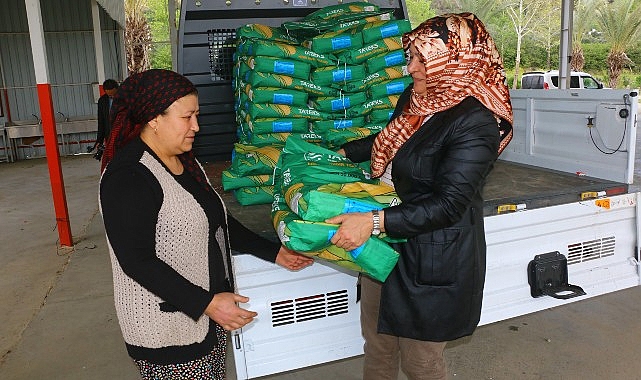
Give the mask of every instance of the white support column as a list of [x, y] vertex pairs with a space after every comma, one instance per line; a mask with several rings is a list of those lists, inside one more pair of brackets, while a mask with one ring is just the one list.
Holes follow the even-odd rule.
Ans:
[[25, 0], [28, 23], [35, 74], [37, 84], [42, 84], [49, 83], [48, 76], [48, 66], [45, 42], [40, 4], [39, 0]]
[[177, 43], [178, 37], [176, 18], [176, 0], [168, 0], [169, 27], [169, 36], [171, 49], [172, 65], [172, 70], [177, 71], [177, 57], [178, 47]]
[[61, 246], [73, 247], [73, 240], [70, 225], [64, 182], [58, 145], [58, 135], [56, 131], [55, 113], [53, 105], [51, 86], [48, 77], [48, 66], [40, 0], [25, 0], [29, 31], [40, 111], [41, 121], [44, 139], [55, 213], [55, 217]]
[[102, 40], [102, 35], [100, 19], [100, 12], [99, 5], [96, 0], [92, 0], [91, 9], [92, 13], [93, 29], [93, 33], [96, 57], [97, 80], [100, 87], [105, 80], [106, 80], [103, 47]]
[[121, 59], [121, 77], [124, 79], [128, 77], [129, 75], [127, 64], [127, 51], [125, 45], [125, 31], [123, 27], [119, 32], [119, 35], [121, 51], [120, 57]]
[[561, 29], [559, 53], [559, 89], [570, 89], [570, 79], [571, 71], [570, 62], [572, 50], [572, 35], [571, 35], [573, 28], [573, 0], [562, 0], [561, 11]]

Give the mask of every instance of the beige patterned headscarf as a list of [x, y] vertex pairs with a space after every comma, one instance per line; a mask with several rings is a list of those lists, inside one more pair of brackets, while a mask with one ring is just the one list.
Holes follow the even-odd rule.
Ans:
[[371, 168], [374, 177], [380, 177], [400, 147], [420, 128], [425, 117], [452, 108], [469, 96], [473, 96], [495, 114], [500, 135], [499, 155], [512, 138], [513, 113], [501, 58], [492, 39], [482, 23], [474, 14], [468, 13], [447, 14], [429, 19], [410, 32], [403, 35], [403, 46], [407, 52], [411, 44], [417, 49], [420, 61], [426, 66], [428, 94], [419, 96], [412, 91], [410, 100], [401, 114], [390, 122], [379, 134], [375, 140], [372, 151]]

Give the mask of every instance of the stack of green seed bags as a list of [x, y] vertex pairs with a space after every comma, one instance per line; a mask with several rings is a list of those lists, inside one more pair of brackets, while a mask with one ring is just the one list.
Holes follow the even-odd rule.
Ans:
[[[231, 167], [223, 173], [224, 190], [233, 190], [241, 205], [269, 203], [274, 192], [273, 184], [274, 151], [280, 151], [290, 136], [296, 136], [308, 142], [335, 150], [346, 142], [368, 136], [381, 130], [388, 121], [400, 94], [411, 81], [406, 69], [400, 36], [410, 29], [408, 20], [395, 20], [392, 14], [366, 1], [323, 7], [299, 21], [283, 23], [279, 28], [253, 23], [238, 28], [233, 85], [235, 97], [238, 142], [233, 153]], [[267, 154], [262, 154], [263, 148], [274, 148]]]
[[342, 213], [355, 212], [365, 212], [390, 206], [398, 203], [398, 199], [392, 188], [381, 184], [371, 179], [367, 169], [328, 149], [306, 142], [299, 138], [291, 137], [287, 142], [281, 153], [275, 174], [274, 201], [272, 205], [272, 221], [282, 243], [289, 248], [351, 270], [359, 271], [380, 281], [384, 281], [396, 264], [399, 254], [387, 244], [401, 240], [388, 238], [384, 233], [378, 237], [372, 236], [360, 247], [352, 251], [346, 251], [331, 244], [330, 239], [340, 226], [326, 223], [326, 219]]

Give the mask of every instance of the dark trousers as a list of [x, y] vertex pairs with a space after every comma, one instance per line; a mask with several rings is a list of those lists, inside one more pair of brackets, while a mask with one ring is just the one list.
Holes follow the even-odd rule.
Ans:
[[397, 380], [399, 371], [399, 363], [402, 370], [410, 380], [447, 380], [447, 368], [443, 353], [446, 342], [435, 342], [423, 341], [377, 333], [377, 327], [382, 284], [365, 276], [361, 276], [361, 323], [362, 333], [365, 340], [364, 352], [365, 351], [363, 380]]

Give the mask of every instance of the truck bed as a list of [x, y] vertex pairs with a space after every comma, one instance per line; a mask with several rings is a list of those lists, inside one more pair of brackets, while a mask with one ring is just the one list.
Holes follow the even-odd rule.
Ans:
[[[519, 210], [523, 208], [533, 209], [581, 201], [581, 194], [592, 192], [604, 192], [608, 195], [615, 195], [628, 193], [628, 184], [574, 174], [570, 174], [542, 168], [499, 160], [488, 178], [484, 191], [485, 202], [484, 209], [484, 216], [491, 216], [510, 211], [499, 212], [499, 206], [508, 206], [507, 209], [519, 205]], [[230, 213], [250, 229], [270, 239], [276, 239], [271, 223], [270, 214], [271, 205], [265, 204], [261, 205], [241, 206], [235, 199], [231, 192], [224, 192], [220, 192]], [[214, 162], [205, 165], [205, 169], [214, 186], [220, 190], [220, 172], [228, 166], [229, 162]]]

